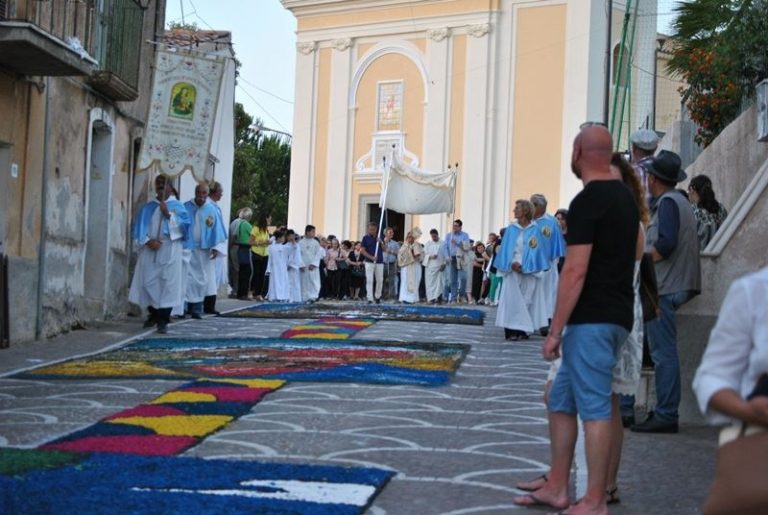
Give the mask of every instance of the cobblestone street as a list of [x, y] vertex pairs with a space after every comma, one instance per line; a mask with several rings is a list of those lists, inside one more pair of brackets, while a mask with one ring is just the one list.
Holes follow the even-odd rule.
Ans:
[[[547, 423], [541, 394], [549, 365], [540, 359], [540, 338], [517, 343], [504, 342], [501, 329], [492, 325], [496, 309], [484, 308], [487, 317], [483, 326], [381, 321], [358, 333], [354, 339], [471, 344], [471, 350], [450, 383], [440, 387], [395, 386], [348, 383], [292, 382], [267, 397], [248, 413], [182, 455], [198, 457], [378, 468], [397, 471], [395, 476], [373, 502], [368, 514], [419, 514], [502, 513], [522, 508], [512, 505], [515, 481], [545, 473], [549, 459]], [[149, 400], [181, 383], [167, 380], [32, 380], [1, 377], [0, 382], [0, 446], [31, 448], [89, 425], [113, 413]], [[620, 504], [610, 507], [613, 514], [665, 514], [698, 513], [714, 470], [716, 433], [712, 428], [683, 426], [678, 435], [639, 435], [627, 431], [619, 485]], [[0, 373], [5, 374], [81, 354], [97, 352], [141, 333], [138, 319], [103, 324], [65, 335], [48, 342], [18, 345], [0, 352]], [[212, 318], [171, 324], [169, 337], [275, 337], [303, 320]], [[584, 492], [586, 471], [580, 439], [573, 474], [574, 496]], [[236, 301], [221, 301], [221, 309], [243, 306]]]

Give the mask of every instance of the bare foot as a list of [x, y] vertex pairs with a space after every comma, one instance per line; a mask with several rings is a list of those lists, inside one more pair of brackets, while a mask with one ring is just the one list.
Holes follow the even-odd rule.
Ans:
[[562, 515], [608, 515], [609, 513], [606, 503], [595, 504], [590, 502], [585, 498], [583, 498], [572, 505], [568, 507], [565, 511], [559, 512]]

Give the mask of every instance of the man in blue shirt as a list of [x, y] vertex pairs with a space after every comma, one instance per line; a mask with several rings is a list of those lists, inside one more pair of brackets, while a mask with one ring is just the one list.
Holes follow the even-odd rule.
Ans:
[[[362, 239], [362, 253], [365, 258], [366, 286], [367, 298], [369, 303], [380, 303], [383, 285], [383, 276], [384, 270], [382, 241], [378, 236], [378, 225], [374, 222], [369, 222], [367, 229], [367, 233]], [[375, 292], [374, 289], [374, 279], [375, 281]]]
[[444, 300], [448, 302], [455, 302], [459, 301], [463, 298], [466, 302], [466, 287], [467, 275], [462, 263], [463, 254], [469, 251], [470, 247], [470, 239], [468, 234], [462, 231], [463, 225], [462, 220], [458, 219], [453, 222], [452, 231], [445, 236], [444, 243], [444, 252], [448, 259], [446, 270], [446, 283], [444, 287]]

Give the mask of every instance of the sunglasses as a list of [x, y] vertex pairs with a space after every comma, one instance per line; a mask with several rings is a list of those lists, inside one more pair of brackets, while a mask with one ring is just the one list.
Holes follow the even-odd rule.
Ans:
[[590, 121], [582, 123], [579, 127], [579, 129], [582, 130], [589, 127], [597, 126], [605, 128], [607, 128], [606, 124], [602, 122], [601, 122]]

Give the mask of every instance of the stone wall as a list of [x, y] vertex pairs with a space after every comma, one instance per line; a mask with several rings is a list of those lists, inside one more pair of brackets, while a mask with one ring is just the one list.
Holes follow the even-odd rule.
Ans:
[[[684, 423], [702, 423], [703, 419], [696, 404], [691, 387], [692, 380], [700, 361], [724, 298], [732, 282], [738, 278], [768, 265], [768, 254], [765, 243], [768, 233], [768, 168], [768, 144], [757, 142], [757, 111], [753, 106], [731, 124], [686, 170], [689, 178], [703, 173], [711, 177], [717, 198], [729, 209], [729, 217], [701, 256], [702, 278], [702, 293], [680, 309], [677, 316], [678, 330], [678, 342], [681, 364], [682, 398], [680, 409], [680, 420]], [[674, 134], [663, 142], [664, 148], [674, 150]], [[685, 189], [687, 182], [679, 185]]]

